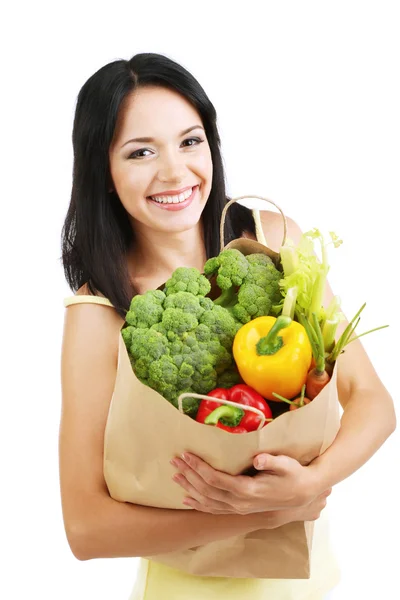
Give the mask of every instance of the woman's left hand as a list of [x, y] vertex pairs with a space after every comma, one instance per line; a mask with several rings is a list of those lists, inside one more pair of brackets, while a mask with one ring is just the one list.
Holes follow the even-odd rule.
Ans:
[[193, 454], [186, 453], [180, 458], [176, 458], [170, 462], [180, 471], [172, 478], [189, 493], [183, 503], [199, 511], [215, 514], [239, 514], [243, 515], [258, 512], [281, 510], [304, 506], [311, 502], [324, 491], [318, 485], [313, 469], [308, 466], [303, 466], [296, 460], [284, 455], [259, 454], [253, 461], [254, 467], [262, 472], [254, 476], [239, 475], [233, 476], [217, 470]]

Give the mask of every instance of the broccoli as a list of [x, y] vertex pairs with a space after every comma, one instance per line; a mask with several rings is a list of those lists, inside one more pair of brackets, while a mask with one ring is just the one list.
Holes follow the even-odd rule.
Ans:
[[281, 294], [279, 284], [282, 274], [275, 266], [271, 258], [261, 253], [257, 253], [246, 256], [234, 249], [228, 249], [221, 252], [219, 256], [210, 259], [206, 262], [204, 270], [207, 275], [216, 275], [216, 283], [223, 293], [213, 302], [218, 306], [225, 308], [242, 324], [260, 316], [268, 316], [272, 311], [272, 306], [281, 300]]
[[[223, 293], [214, 301], [205, 296], [211, 291], [210, 281], [196, 269], [181, 267], [176, 269], [165, 285], [164, 290], [152, 290], [133, 298], [126, 316], [126, 323], [121, 332], [134, 371], [138, 379], [158, 392], [177, 407], [178, 396], [184, 392], [206, 394], [216, 387], [230, 387], [242, 381], [233, 359], [232, 348], [234, 337], [243, 324], [256, 317], [270, 314], [272, 305], [281, 299], [279, 284], [281, 275], [270, 258], [262, 254], [253, 254], [246, 257], [239, 250], [227, 249], [218, 256], [207, 261], [204, 270], [207, 276], [216, 275], [216, 281]], [[184, 404], [185, 412], [194, 418], [197, 412], [199, 400], [189, 398]]]
[[198, 269], [187, 267], [179, 267], [174, 272], [171, 277], [166, 283], [165, 288], [165, 292], [167, 296], [179, 292], [188, 292], [196, 296], [206, 296], [210, 291], [211, 287], [207, 278], [199, 273]]
[[212, 275], [217, 273], [216, 281], [219, 288], [224, 292], [228, 292], [235, 286], [240, 286], [243, 282], [249, 268], [249, 264], [244, 255], [239, 251], [235, 249], [228, 249], [223, 251], [216, 257], [210, 258], [205, 264], [204, 269], [205, 275]]
[[[176, 406], [179, 395], [185, 392], [206, 394], [220, 385], [219, 382], [232, 381], [232, 385], [240, 380], [232, 355], [233, 339], [241, 325], [228, 310], [220, 306], [215, 305], [211, 299], [204, 296], [211, 288], [209, 281], [195, 268], [181, 268], [176, 270], [166, 283], [164, 291], [149, 291], [132, 299], [124, 327], [121, 332], [134, 372], [140, 381], [155, 390]], [[200, 401], [196, 399], [187, 399], [184, 404], [185, 413], [195, 417]]]
[[130, 325], [140, 328], [146, 328], [160, 321], [162, 317], [163, 313], [162, 305], [166, 295], [161, 290], [153, 290], [144, 295], [138, 295], [133, 298], [130, 305], [130, 308], [126, 315], [126, 322]]

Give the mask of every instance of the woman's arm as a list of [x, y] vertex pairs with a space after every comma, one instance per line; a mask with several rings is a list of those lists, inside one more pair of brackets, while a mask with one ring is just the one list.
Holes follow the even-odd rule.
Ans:
[[76, 558], [83, 560], [98, 558], [133, 557], [144, 557], [186, 549], [261, 529], [272, 529], [294, 521], [310, 521], [318, 519], [322, 510], [326, 505], [326, 497], [330, 494], [330, 490], [305, 507], [283, 511], [260, 512], [246, 515], [208, 514], [193, 510], [181, 510], [161, 509], [141, 506], [115, 501], [104, 494], [88, 497], [81, 496], [84, 506], [75, 515], [74, 525], [66, 523], [69, 544]]
[[104, 433], [116, 376], [119, 333], [122, 322], [113, 309], [101, 305], [70, 305], [66, 313], [62, 352], [62, 408], [59, 441], [60, 480], [63, 516], [68, 541], [74, 555], [81, 560], [104, 557], [148, 556], [188, 548], [263, 528], [273, 528], [290, 521], [317, 518], [324, 505], [324, 498], [305, 508], [303, 512], [289, 511], [244, 516], [232, 515], [210, 515], [188, 510], [173, 510], [150, 508], [116, 501], [110, 497], [103, 475], [103, 455]]

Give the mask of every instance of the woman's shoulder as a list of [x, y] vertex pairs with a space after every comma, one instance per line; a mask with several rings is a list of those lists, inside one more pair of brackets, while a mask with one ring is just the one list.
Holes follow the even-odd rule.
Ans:
[[112, 303], [100, 292], [98, 290], [95, 294], [91, 292], [89, 285], [85, 283], [77, 290], [73, 296], [66, 297], [64, 300], [65, 307], [68, 307], [72, 305], [87, 304], [92, 304], [103, 305], [113, 307]]
[[111, 355], [113, 360], [117, 361], [120, 331], [124, 321], [103, 294], [92, 294], [87, 283], [77, 290], [74, 296], [65, 299], [64, 303], [67, 308], [65, 316], [63, 345], [66, 357], [70, 348], [74, 356], [79, 356], [88, 351], [88, 347], [97, 348], [97, 352], [101, 354], [102, 349]]
[[[260, 219], [264, 235], [266, 239], [268, 247], [275, 252], [279, 252], [281, 246], [284, 238], [284, 220], [281, 213], [270, 210], [260, 210]], [[291, 239], [295, 243], [299, 242], [303, 232], [295, 220], [285, 215], [286, 225], [286, 237]]]
[[79, 320], [78, 312], [81, 315], [84, 323], [86, 322], [88, 327], [96, 327], [99, 318], [104, 325], [107, 321], [113, 329], [120, 328], [124, 321], [116, 310], [109, 310], [114, 308], [110, 301], [98, 290], [94, 295], [91, 291], [88, 283], [84, 283], [73, 295], [64, 299], [64, 303], [65, 307], [77, 307], [73, 312]]

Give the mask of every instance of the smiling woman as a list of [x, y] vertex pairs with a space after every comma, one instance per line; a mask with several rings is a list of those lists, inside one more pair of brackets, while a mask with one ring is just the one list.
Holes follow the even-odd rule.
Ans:
[[[91, 294], [102, 294], [110, 300], [120, 316], [124, 316], [133, 295], [151, 284], [161, 284], [177, 264], [202, 267], [206, 259], [219, 252], [219, 222], [227, 197], [215, 108], [200, 85], [186, 69], [162, 55], [142, 53], [128, 61], [122, 60], [107, 64], [89, 78], [79, 93], [73, 127], [74, 171], [71, 200], [64, 224], [62, 239], [64, 269], [69, 286], [76, 291], [85, 284]], [[226, 218], [225, 237], [227, 242], [246, 233], [254, 237], [255, 227], [251, 211], [236, 203]], [[191, 189], [190, 197], [175, 196]]]
[[[219, 475], [197, 457], [186, 463], [178, 460], [178, 482], [194, 497], [194, 509], [172, 510], [149, 507], [114, 501], [109, 495], [103, 472], [104, 435], [117, 372], [119, 335], [133, 294], [156, 288], [168, 279], [177, 266], [196, 267], [202, 271], [206, 259], [219, 254], [221, 213], [229, 200], [226, 191], [215, 108], [198, 82], [187, 70], [163, 55], [141, 53], [128, 60], [119, 60], [106, 65], [89, 78], [79, 93], [73, 129], [74, 164], [71, 200], [62, 233], [63, 263], [67, 280], [76, 295], [67, 301], [62, 354], [62, 409], [60, 429], [60, 479], [64, 523], [71, 550], [78, 559], [155, 556], [227, 540], [228, 545], [238, 537], [264, 529], [273, 529], [294, 521], [316, 521], [309, 580], [254, 579], [195, 576], [143, 558], [132, 600], [223, 600], [318, 600], [337, 583], [338, 571], [330, 546], [324, 519], [319, 519], [332, 485], [347, 476], [367, 460], [394, 429], [393, 403], [358, 347], [343, 366], [342, 395], [347, 401], [340, 440], [314, 468], [304, 467], [289, 457], [260, 457], [265, 461], [257, 477]], [[236, 203], [231, 206], [225, 224], [225, 242], [243, 236], [255, 238], [255, 225], [251, 211]], [[266, 213], [265, 232], [271, 249], [278, 250], [282, 233], [274, 213]], [[366, 404], [379, 394], [380, 400], [379, 419], [373, 410], [364, 410]], [[355, 381], [350, 362], [357, 363], [368, 383]], [[296, 241], [300, 232], [295, 223], [288, 218], [288, 236]], [[228, 479], [232, 494], [221, 493], [218, 485]], [[245, 515], [241, 507], [243, 502], [250, 508]], [[259, 490], [258, 502], [251, 491]], [[268, 493], [259, 492], [269, 485]], [[225, 506], [218, 504], [223, 497]]]

